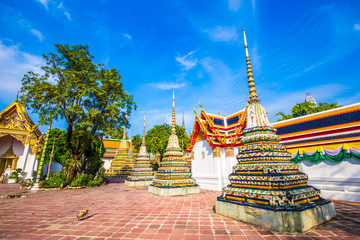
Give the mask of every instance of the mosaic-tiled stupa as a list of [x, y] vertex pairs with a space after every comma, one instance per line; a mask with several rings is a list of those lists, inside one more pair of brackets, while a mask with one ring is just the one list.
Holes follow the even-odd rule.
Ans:
[[145, 115], [144, 117], [144, 121], [143, 134], [142, 143], [140, 148], [139, 153], [134, 163], [134, 165], [130, 174], [125, 182], [126, 185], [129, 186], [135, 187], [139, 186], [147, 186], [151, 184], [154, 177], [153, 171], [151, 167], [150, 161], [147, 152], [145, 144]]
[[245, 32], [244, 36], [249, 89], [249, 98], [246, 110], [246, 127], [243, 132], [242, 145], [237, 156], [238, 163], [233, 167], [233, 171], [229, 176], [230, 184], [223, 189], [223, 194], [216, 199], [215, 208], [216, 213], [279, 231], [302, 232], [331, 219], [335, 216], [334, 206], [331, 202], [321, 198], [319, 190], [307, 185], [308, 179], [307, 175], [299, 171], [299, 165], [290, 162], [291, 155], [280, 142], [280, 138], [276, 133], [276, 129], [270, 125], [265, 108], [261, 104], [256, 92], [247, 46]]
[[149, 186], [148, 191], [156, 195], [163, 196], [171, 196], [192, 194], [196, 194], [200, 192], [200, 187], [196, 183], [195, 179], [191, 178], [192, 174], [190, 170], [186, 165], [182, 150], [179, 146], [178, 136], [176, 134], [175, 111], [175, 99], [173, 93], [173, 101], [172, 120], [171, 133], [165, 153], [155, 178], [154, 177], [153, 183]]
[[110, 168], [105, 171], [105, 175], [111, 177], [111, 176], [123, 178], [127, 178], [130, 174], [131, 170], [133, 166], [133, 159], [134, 158], [129, 155], [129, 150], [131, 146], [129, 146], [128, 142], [126, 139], [126, 127], [125, 125], [124, 130], [123, 137], [120, 143], [120, 146], [116, 154], [114, 159], [111, 163]]

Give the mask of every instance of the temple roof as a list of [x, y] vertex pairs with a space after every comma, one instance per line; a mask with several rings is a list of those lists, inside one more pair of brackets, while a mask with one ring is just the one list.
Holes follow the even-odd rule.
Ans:
[[[304, 149], [319, 146], [337, 145], [339, 144], [360, 142], [360, 102], [353, 104], [325, 111], [304, 116], [273, 123], [270, 124], [277, 129], [277, 133], [281, 138], [281, 144], [285, 145], [289, 152], [294, 153], [300, 148]], [[238, 112], [225, 117], [207, 113], [202, 110], [199, 118], [196, 113], [194, 127], [190, 137], [190, 144], [187, 151], [191, 151], [197, 141], [207, 140], [211, 146], [217, 146], [221, 147], [232, 146], [240, 146], [239, 138], [242, 136], [245, 123], [244, 113], [244, 109]], [[212, 119], [215, 118], [225, 122], [237, 115], [242, 120], [235, 125], [226, 126], [214, 124]], [[234, 135], [239, 137], [235, 145], [228, 145], [229, 140]], [[220, 138], [226, 135], [227, 143], [215, 141]], [[236, 130], [240, 128], [240, 132], [236, 133]], [[217, 129], [220, 129], [218, 134]]]
[[16, 100], [13, 102], [8, 106], [0, 112], [0, 131], [8, 129], [10, 129], [14, 131], [34, 133], [38, 139], [42, 134], [35, 124], [29, 116], [24, 106]]
[[211, 146], [216, 147], [234, 146], [238, 146], [240, 142], [240, 138], [242, 135], [242, 130], [244, 126], [245, 116], [244, 117], [245, 108], [237, 112], [227, 116], [221, 116], [214, 114], [209, 113], [204, 111], [201, 105], [201, 112], [199, 117], [195, 111], [195, 121], [192, 132], [190, 138], [190, 143], [188, 146], [187, 151], [190, 152], [197, 141], [207, 140]]
[[349, 105], [321, 112], [273, 123], [273, 127], [277, 128], [277, 132], [282, 138], [281, 143], [285, 145], [290, 152], [294, 149], [317, 146], [341, 143], [360, 142], [360, 103], [355, 104]]

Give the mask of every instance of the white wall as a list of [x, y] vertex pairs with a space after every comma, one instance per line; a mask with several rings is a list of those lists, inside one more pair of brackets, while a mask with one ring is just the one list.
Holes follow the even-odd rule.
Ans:
[[[229, 184], [228, 176], [232, 172], [232, 168], [237, 162], [235, 157], [229, 158], [225, 158], [225, 149], [223, 148], [220, 149], [220, 153], [221, 157], [214, 158], [212, 152], [212, 148], [205, 139], [202, 141], [196, 142], [193, 149], [194, 153], [194, 159], [192, 162], [192, 177], [196, 180], [198, 185], [203, 189], [216, 190], [220, 191]], [[202, 157], [204, 152], [204, 158]], [[234, 151], [237, 153], [237, 150]]]
[[321, 196], [327, 199], [334, 199], [360, 202], [360, 160], [355, 158], [345, 158], [342, 162], [338, 163], [333, 162], [327, 159], [326, 160], [322, 160], [315, 164], [310, 162], [311, 161], [304, 160], [299, 163], [301, 172], [308, 174], [309, 182], [308, 184], [313, 186], [321, 190]]
[[[22, 143], [11, 136], [7, 135], [8, 136], [1, 137], [0, 140], [0, 155], [4, 154], [9, 148], [11, 144], [12, 140], [13, 142], [13, 150], [15, 155], [19, 157], [18, 159], [16, 168], [21, 168], [23, 171], [23, 175], [19, 178], [31, 178], [33, 181], [34, 173], [36, 176], [37, 166], [37, 161], [31, 151], [31, 147], [29, 150], [27, 158], [25, 152], [24, 153], [25, 148]], [[25, 162], [25, 166], [24, 168], [24, 164]]]
[[111, 161], [114, 159], [104, 158], [102, 158], [103, 163], [104, 162], [103, 166], [105, 169], [109, 169], [111, 165]]

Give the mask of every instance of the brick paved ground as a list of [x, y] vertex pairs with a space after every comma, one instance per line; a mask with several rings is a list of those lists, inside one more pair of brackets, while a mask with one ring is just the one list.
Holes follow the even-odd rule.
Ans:
[[[24, 191], [20, 192], [17, 185], [0, 184], [0, 195], [17, 193], [26, 194], [26, 198], [0, 199], [0, 238], [7, 239], [106, 239], [169, 239], [173, 240], [184, 239], [195, 239], [272, 240], [306, 240], [315, 239], [320, 240], [331, 239], [335, 240], [346, 239], [351, 240], [360, 238], [360, 203], [340, 201], [334, 201], [337, 213], [336, 219], [303, 234], [280, 233], [260, 228], [217, 215], [213, 211], [214, 200], [221, 192], [202, 190], [201, 194], [189, 196], [165, 198], [152, 195], [147, 192], [145, 188], [132, 188], [125, 186], [123, 180], [114, 180], [109, 185], [93, 188], [70, 190], [55, 190], [32, 193]], [[85, 208], [89, 208], [89, 218], [82, 221], [76, 221], [77, 212]]]

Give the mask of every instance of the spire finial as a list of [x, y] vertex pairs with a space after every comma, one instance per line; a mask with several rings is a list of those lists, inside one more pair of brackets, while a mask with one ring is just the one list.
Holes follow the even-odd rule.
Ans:
[[16, 102], [18, 102], [19, 92], [18, 90], [16, 97]]
[[255, 87], [254, 79], [253, 77], [251, 65], [249, 56], [247, 42], [246, 38], [245, 29], [243, 29], [244, 39], [245, 48], [246, 56], [247, 72], [248, 76], [249, 94], [249, 103], [259, 103], [260, 101], [258, 98]]
[[173, 104], [172, 119], [171, 134], [174, 135], [176, 135], [176, 128], [175, 113], [175, 99], [174, 88], [173, 90]]
[[309, 96], [309, 91], [307, 89], [307, 96]]
[[121, 139], [126, 140], [126, 131], [127, 117], [127, 113], [125, 116], [125, 122], [123, 134], [123, 138]]
[[142, 146], [145, 146], [145, 127], [146, 117], [145, 119], [146, 113], [144, 113], [144, 122], [143, 131]]

